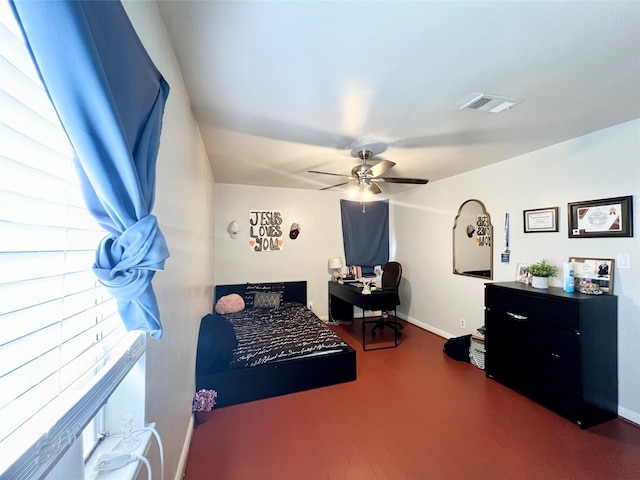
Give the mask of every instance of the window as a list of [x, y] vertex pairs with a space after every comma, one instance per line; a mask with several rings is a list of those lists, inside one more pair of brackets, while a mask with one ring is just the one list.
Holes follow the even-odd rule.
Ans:
[[118, 313], [116, 302], [97, 281], [91, 269], [97, 244], [105, 234], [85, 209], [73, 166], [74, 154], [35, 69], [6, 0], [0, 0], [0, 419], [0, 476], [11, 467], [32, 479], [44, 471], [90, 421], [144, 350], [144, 334], [126, 332]]
[[357, 202], [344, 200], [340, 201], [342, 224], [343, 243], [345, 252], [345, 260], [348, 265], [360, 266], [363, 274], [372, 274], [376, 265], [384, 265], [389, 259], [389, 201]]

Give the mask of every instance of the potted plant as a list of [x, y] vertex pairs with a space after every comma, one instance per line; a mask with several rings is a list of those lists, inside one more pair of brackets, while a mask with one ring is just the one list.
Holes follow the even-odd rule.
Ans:
[[195, 420], [196, 424], [201, 424], [207, 421], [216, 402], [217, 394], [216, 390], [202, 389], [195, 393], [192, 404], [192, 412], [195, 416]]
[[556, 276], [558, 272], [558, 268], [548, 263], [548, 262], [545, 258], [539, 262], [531, 265], [528, 267], [527, 271], [532, 277], [532, 286], [536, 288], [548, 288], [549, 277]]

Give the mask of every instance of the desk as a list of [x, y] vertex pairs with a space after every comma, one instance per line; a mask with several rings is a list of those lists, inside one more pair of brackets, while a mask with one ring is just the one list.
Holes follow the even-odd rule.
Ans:
[[[364, 310], [376, 310], [393, 311], [396, 322], [396, 307], [398, 300], [398, 296], [396, 291], [383, 289], [374, 290], [371, 294], [362, 294], [362, 287], [358, 287], [348, 284], [342, 284], [337, 282], [329, 281], [328, 293], [329, 311], [329, 320], [353, 321], [353, 307], [356, 306], [363, 310], [362, 335], [363, 350], [367, 350], [365, 343], [365, 331]], [[398, 336], [397, 331], [394, 335], [394, 343], [393, 347], [397, 347]]]

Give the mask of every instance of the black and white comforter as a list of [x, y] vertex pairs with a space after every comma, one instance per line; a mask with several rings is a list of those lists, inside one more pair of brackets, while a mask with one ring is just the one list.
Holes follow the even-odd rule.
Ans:
[[348, 346], [341, 338], [326, 325], [311, 311], [301, 304], [297, 303], [286, 303], [279, 307], [272, 309], [248, 309], [235, 313], [225, 314], [225, 318], [232, 324], [239, 344], [233, 353], [233, 359], [230, 365], [231, 369], [248, 367], [285, 360], [294, 357], [317, 355], [347, 350]]

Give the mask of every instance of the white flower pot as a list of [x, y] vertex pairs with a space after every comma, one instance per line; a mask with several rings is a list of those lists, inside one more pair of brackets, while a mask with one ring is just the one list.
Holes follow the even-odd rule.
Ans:
[[547, 277], [541, 277], [533, 276], [532, 279], [532, 287], [537, 288], [543, 289], [547, 289], [549, 285], [549, 278]]

